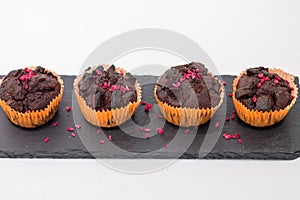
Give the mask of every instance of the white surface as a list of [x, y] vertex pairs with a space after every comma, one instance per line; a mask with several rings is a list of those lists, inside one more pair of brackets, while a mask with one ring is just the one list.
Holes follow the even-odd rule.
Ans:
[[[300, 75], [300, 37], [300, 1], [259, 0], [235, 1], [163, 1], [131, 1], [9, 1], [0, 3], [0, 74], [4, 74], [16, 67], [32, 65], [48, 66], [61, 74], [72, 74], [77, 73], [88, 54], [101, 43], [112, 36], [137, 28], [152, 27], [170, 29], [186, 35], [201, 45], [211, 57], [221, 73], [236, 74], [247, 66], [259, 64], [280, 67], [296, 75]], [[106, 198], [125, 199], [245, 199], [299, 199], [298, 188], [300, 181], [300, 160], [292, 161], [222, 161], [180, 160], [169, 168], [152, 174], [142, 175], [131, 175], [115, 172], [101, 165], [94, 160], [34, 160], [0, 159], [0, 199], [102, 199]]]

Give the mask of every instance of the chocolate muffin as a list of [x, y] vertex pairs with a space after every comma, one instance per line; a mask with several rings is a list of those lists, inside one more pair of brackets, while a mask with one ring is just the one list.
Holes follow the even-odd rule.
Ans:
[[[63, 82], [57, 74], [39, 66], [29, 68], [14, 70], [9, 73], [2, 81], [0, 89], [0, 98], [2, 102], [1, 105], [3, 109], [13, 123], [23, 127], [32, 128], [44, 124], [52, 118], [53, 118], [58, 108], [63, 90]], [[40, 117], [40, 112], [44, 112]], [[35, 119], [39, 117], [39, 120]]]
[[223, 101], [224, 93], [224, 88], [220, 81], [210, 73], [209, 73], [207, 68], [202, 64], [198, 62], [193, 62], [188, 64], [172, 67], [168, 70], [159, 78], [155, 87], [154, 95], [165, 118], [172, 123], [179, 126], [196, 126], [204, 123], [211, 119], [213, 115]]
[[100, 65], [100, 66], [89, 68], [74, 81], [74, 87], [76, 96], [82, 112], [86, 119], [88, 121], [94, 125], [105, 127], [113, 127], [123, 123], [129, 119], [139, 105], [141, 97], [141, 89], [135, 77], [120, 68], [117, 68], [113, 65]]
[[291, 103], [292, 99], [291, 91], [294, 89], [289, 86], [289, 82], [279, 77], [279, 75], [275, 73], [269, 73], [268, 68], [260, 67], [255, 68], [251, 68], [246, 71], [246, 74], [241, 77], [238, 83], [236, 92], [235, 93], [235, 97], [244, 104], [247, 108], [262, 111], [279, 110], [284, 108]]
[[[238, 77], [233, 83], [233, 100], [239, 117], [245, 122], [254, 126], [268, 126], [278, 122], [278, 121], [282, 120], [294, 103], [292, 103], [297, 96], [297, 88], [294, 83], [294, 77], [278, 69], [270, 69], [262, 67], [256, 67], [254, 68], [249, 68]], [[264, 112], [264, 115], [260, 114]]]

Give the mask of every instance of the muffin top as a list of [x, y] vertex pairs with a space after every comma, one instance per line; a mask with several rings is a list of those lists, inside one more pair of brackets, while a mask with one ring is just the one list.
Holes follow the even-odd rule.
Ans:
[[209, 108], [217, 106], [221, 100], [220, 96], [221, 90], [221, 85], [219, 81], [212, 76], [204, 65], [198, 62], [193, 62], [188, 64], [172, 67], [165, 72], [159, 79], [157, 83], [157, 87], [156, 94], [159, 100], [172, 106], [176, 107], [199, 108]]
[[137, 102], [137, 92], [135, 88], [136, 78], [131, 75], [130, 73], [126, 73], [122, 71], [116, 73], [116, 69], [114, 65], [111, 65], [106, 71], [103, 66], [99, 66], [94, 69], [88, 68], [82, 76], [78, 83], [79, 94], [85, 101], [87, 105], [97, 111], [101, 111], [109, 109], [121, 108], [127, 105], [131, 102]]
[[268, 68], [261, 67], [251, 68], [247, 70], [246, 74], [242, 75], [238, 83], [237, 88], [234, 96], [248, 108], [261, 111], [265, 111], [278, 110], [283, 109], [290, 104], [292, 100], [291, 91], [294, 89], [289, 86], [289, 82], [281, 78], [278, 74], [274, 73], [270, 73]]
[[44, 109], [48, 106], [52, 99], [54, 99], [59, 93], [60, 95], [61, 85], [58, 80], [57, 77], [50, 72], [46, 71], [45, 68], [39, 66], [33, 70], [28, 68], [15, 70], [11, 71], [3, 80], [0, 90], [0, 98], [6, 102], [10, 107], [17, 111], [25, 113], [25, 112]]

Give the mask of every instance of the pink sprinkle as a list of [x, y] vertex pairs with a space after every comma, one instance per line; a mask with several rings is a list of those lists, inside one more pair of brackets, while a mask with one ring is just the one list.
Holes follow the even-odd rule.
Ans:
[[277, 76], [274, 78], [279, 81], [281, 80], [281, 78]]
[[228, 97], [232, 97], [233, 96], [231, 92], [229, 95], [228, 93]]
[[180, 82], [182, 83], [185, 79], [184, 78], [180, 78]]
[[[202, 77], [200, 73], [197, 73], [197, 77], [200, 78]], [[224, 83], [222, 84], [226, 85], [226, 82], [224, 80], [225, 84]]]
[[226, 117], [228, 118], [225, 118], [225, 121], [230, 121], [230, 117]]
[[222, 81], [222, 84], [225, 85], [228, 83], [226, 81]]
[[145, 109], [145, 111], [150, 112], [150, 111], [153, 106], [153, 104], [146, 104]]
[[25, 75], [24, 74], [23, 76], [20, 77], [20, 79], [23, 83], [26, 79]]
[[232, 114], [236, 114], [237, 113], [235, 109], [234, 111], [233, 109]]
[[147, 102], [143, 101], [142, 100], [141, 105], [147, 105]]
[[231, 138], [232, 137], [228, 134], [222, 136], [227, 140], [230, 140]]
[[31, 79], [34, 75], [34, 74], [31, 70], [30, 72], [26, 74], [21, 76], [20, 79], [23, 83], [26, 79], [27, 80]]
[[30, 113], [30, 112], [27, 108], [25, 112], [26, 113]]
[[185, 132], [187, 134], [191, 131], [188, 129], [186, 129]]
[[125, 73], [123, 70], [120, 70], [120, 74], [123, 76]]
[[231, 134], [230, 136], [233, 140], [234, 139], [236, 138], [235, 134]]
[[287, 80], [286, 81], [289, 85], [289, 81]]
[[257, 86], [257, 88], [260, 88], [262, 85], [262, 83], [258, 83]]
[[70, 107], [66, 107], [66, 111], [69, 112], [73, 109]]
[[112, 85], [109, 90], [111, 92], [115, 91], [117, 88], [117, 86], [116, 85]]
[[192, 74], [194, 73], [190, 70], [188, 70], [187, 73]]
[[157, 132], [161, 135], [165, 132], [164, 131], [162, 128], [157, 128], [156, 131]]
[[103, 85], [103, 88], [106, 89], [107, 88], [107, 84], [106, 81]]
[[218, 128], [220, 124], [221, 123], [217, 122], [215, 124], [215, 128]]
[[81, 126], [80, 125], [76, 125], [75, 126], [77, 129], [81, 129]]
[[184, 74], [184, 79], [189, 79], [190, 75], [191, 74]]
[[111, 142], [112, 138], [112, 135], [108, 135], [108, 138]]
[[54, 127], [58, 126], [58, 122], [54, 122], [53, 125]]
[[236, 133], [235, 136], [235, 138], [239, 139], [241, 136], [239, 133]]
[[236, 141], [240, 144], [242, 144], [244, 142], [240, 139], [239, 139]]
[[146, 137], [147, 139], [151, 137], [150, 136], [149, 134], [146, 134]]
[[149, 128], [144, 128], [143, 131], [146, 132], [150, 132], [152, 130]]
[[223, 135], [224, 138], [226, 136], [229, 135], [226, 131]]
[[33, 71], [32, 70], [26, 67], [24, 70], [27, 72], [25, 73], [29, 73]]
[[100, 138], [99, 142], [100, 144], [104, 144], [104, 140], [101, 140]]
[[271, 78], [267, 77], [266, 76], [265, 81], [269, 81], [270, 79]]
[[96, 72], [99, 76], [100, 75], [102, 74], [101, 70], [96, 70]]
[[292, 99], [296, 98], [293, 94], [292, 97], [291, 95]]
[[181, 83], [179, 82], [177, 82], [174, 84], [171, 85], [176, 88], [180, 87]]
[[111, 87], [111, 83], [109, 82], [106, 83], [106, 81], [103, 85], [103, 88], [106, 89]]
[[93, 75], [92, 78], [95, 79], [99, 77], [97, 75]]
[[232, 114], [231, 118], [233, 121], [236, 117], [236, 114]]
[[165, 148], [167, 148], [167, 144], [164, 143], [163, 146]]
[[97, 134], [100, 134], [101, 132], [100, 128], [97, 132]]
[[44, 138], [44, 143], [48, 143], [50, 139], [51, 138], [48, 137]]
[[198, 73], [199, 71], [198, 67], [197, 69], [196, 67], [195, 72]]
[[76, 137], [76, 135], [73, 131], [71, 134], [72, 137]]
[[278, 84], [279, 82], [276, 78], [274, 81], [275, 84]]
[[264, 78], [264, 74], [263, 73], [259, 73], [261, 74], [258, 74], [258, 76], [260, 79]]
[[158, 119], [162, 119], [164, 117], [162, 115], [158, 114], [157, 117]]
[[257, 98], [255, 94], [252, 99], [254, 103], [257, 102]]
[[25, 87], [23, 87], [27, 90], [29, 88], [28, 84], [25, 84]]
[[71, 127], [66, 128], [67, 131], [73, 131], [75, 130]]
[[294, 87], [290, 87], [291, 91], [295, 90], [294, 89]]

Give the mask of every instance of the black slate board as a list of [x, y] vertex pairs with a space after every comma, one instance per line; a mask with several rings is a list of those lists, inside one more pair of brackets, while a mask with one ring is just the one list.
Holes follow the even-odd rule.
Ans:
[[[177, 127], [169, 123], [165, 123], [164, 119], [158, 119], [156, 115], [160, 113], [156, 105], [150, 113], [145, 113], [142, 106], [140, 106], [132, 118], [132, 120], [117, 128], [107, 129], [102, 129], [101, 133], [97, 134], [99, 128], [91, 125], [85, 121], [80, 112], [76, 101], [72, 101], [72, 84], [75, 76], [62, 76], [65, 84], [65, 92], [58, 112], [53, 120], [41, 127], [34, 129], [24, 129], [11, 124], [1, 109], [0, 114], [0, 158], [7, 158], [118, 158], [174, 158], [195, 159], [199, 158], [210, 159], [268, 159], [290, 160], [300, 157], [300, 125], [297, 119], [300, 109], [299, 99], [286, 118], [280, 123], [268, 128], [255, 128], [247, 125], [237, 118], [228, 122], [224, 122], [225, 117], [224, 115], [227, 109], [226, 117], [231, 116], [233, 106], [231, 98], [227, 96], [231, 91], [231, 84], [234, 76], [225, 75], [221, 78], [227, 82], [225, 88], [227, 93], [225, 101], [211, 122], [195, 128], [189, 128], [189, 133], [185, 133], [187, 128]], [[156, 103], [153, 94], [153, 88], [157, 77], [149, 76], [138, 76], [139, 81], [143, 87], [143, 100], [149, 103]], [[243, 144], [238, 144], [236, 140], [224, 140], [222, 136], [224, 132], [234, 133], [239, 132], [243, 141]], [[66, 127], [75, 127], [75, 122], [83, 127], [75, 131], [77, 137], [71, 137], [71, 133], [66, 131]], [[147, 127], [151, 128], [151, 138], [145, 139], [146, 133], [139, 130], [139, 127]], [[164, 135], [155, 134], [155, 128], [163, 127], [165, 131]], [[71, 112], [66, 111], [64, 107], [74, 105]], [[44, 143], [44, 137], [50, 137], [49, 143]], [[215, 122], [220, 122], [221, 125], [217, 128], [214, 127]], [[59, 125], [55, 128], [52, 124], [57, 121]], [[107, 139], [108, 135], [112, 135], [112, 142]], [[99, 139], [104, 140], [104, 144], [99, 143]], [[296, 82], [298, 85], [298, 78]]]

